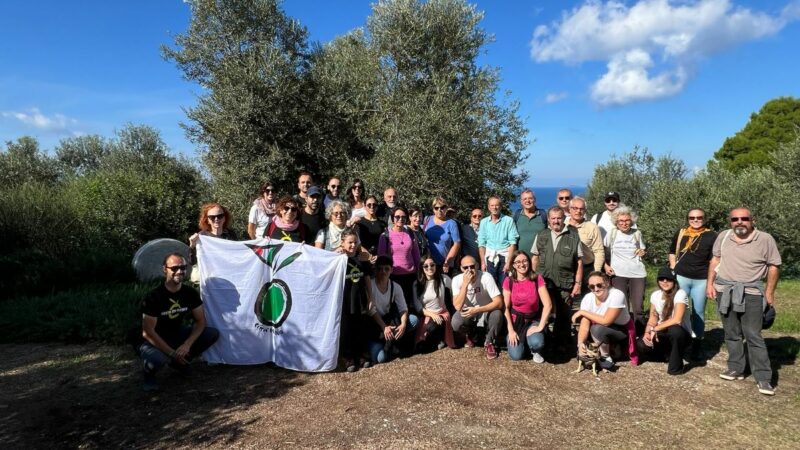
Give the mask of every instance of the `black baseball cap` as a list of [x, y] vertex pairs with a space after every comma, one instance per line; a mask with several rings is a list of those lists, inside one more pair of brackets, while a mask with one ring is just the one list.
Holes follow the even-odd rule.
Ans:
[[613, 199], [619, 202], [620, 200], [620, 194], [614, 191], [610, 191], [609, 193], [608, 191], [604, 197], [604, 200]]

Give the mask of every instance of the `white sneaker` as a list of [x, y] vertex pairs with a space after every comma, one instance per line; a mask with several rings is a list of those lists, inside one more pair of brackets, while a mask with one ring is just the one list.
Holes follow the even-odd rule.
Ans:
[[533, 352], [532, 355], [532, 361], [535, 363], [540, 364], [544, 362], [544, 359], [542, 355], [536, 352]]

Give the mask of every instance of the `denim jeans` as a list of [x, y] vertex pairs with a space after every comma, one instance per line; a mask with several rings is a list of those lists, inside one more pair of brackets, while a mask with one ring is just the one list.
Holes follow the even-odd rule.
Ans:
[[691, 298], [692, 306], [690, 318], [693, 337], [700, 339], [704, 338], [704, 328], [705, 326], [704, 313], [706, 301], [706, 295], [707, 279], [692, 279], [677, 275], [676, 277], [680, 288], [687, 292]]
[[[172, 361], [172, 358], [164, 353], [156, 347], [146, 341], [139, 346], [137, 350], [143, 362], [143, 370], [148, 374], [154, 374], [166, 364]], [[207, 326], [193, 344], [190, 349], [187, 359], [190, 360], [202, 353], [216, 342], [219, 336], [219, 331], [215, 328]], [[180, 347], [189, 336], [192, 330], [192, 326], [183, 326], [177, 336], [172, 339], [166, 340], [167, 344], [174, 348]]]
[[545, 337], [543, 332], [537, 332], [527, 336], [527, 333], [530, 328], [538, 326], [539, 322], [534, 320], [525, 330], [523, 334], [518, 337], [517, 345], [512, 345], [508, 341], [508, 354], [511, 360], [521, 360], [525, 353], [526, 343], [531, 352], [540, 353], [545, 344]]
[[506, 260], [503, 255], [497, 255], [497, 262], [498, 263], [494, 264], [487, 259], [486, 262], [487, 268], [487, 272], [491, 275], [499, 289], [502, 289], [503, 282], [507, 276], [507, 274], [504, 270]]
[[[389, 355], [386, 354], [386, 342], [384, 338], [379, 340], [370, 340], [368, 343], [368, 349], [371, 361], [374, 363], [383, 363], [387, 361]], [[412, 339], [415, 334], [415, 330], [418, 325], [419, 321], [416, 315], [409, 314], [406, 329], [403, 336], [402, 335], [401, 340], [407, 340]]]
[[[727, 368], [744, 374], [748, 359], [753, 377], [757, 381], [771, 381], [772, 375], [771, 367], [766, 345], [761, 333], [763, 316], [763, 297], [759, 295], [744, 294], [745, 313], [736, 313], [731, 308], [727, 314], [720, 314], [724, 332], [725, 344], [729, 354]], [[747, 343], [747, 359], [745, 358], [744, 339]], [[720, 296], [718, 292], [716, 301], [718, 307]]]

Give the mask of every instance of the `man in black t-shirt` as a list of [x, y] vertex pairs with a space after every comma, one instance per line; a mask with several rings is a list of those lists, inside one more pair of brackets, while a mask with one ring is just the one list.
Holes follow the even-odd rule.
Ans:
[[[189, 364], [193, 358], [201, 354], [218, 340], [219, 332], [215, 328], [207, 327], [201, 300], [197, 291], [190, 287], [183, 285], [187, 267], [187, 262], [181, 254], [175, 253], [167, 256], [164, 261], [163, 268], [165, 275], [165, 282], [147, 294], [142, 303], [142, 326], [141, 341], [136, 347], [143, 363], [144, 383], [144, 391], [158, 390], [155, 375], [166, 363], [183, 375], [188, 375], [190, 370]], [[190, 315], [194, 321], [192, 326], [184, 325], [184, 322]]]
[[327, 221], [325, 218], [322, 206], [323, 200], [323, 195], [321, 190], [316, 186], [311, 186], [307, 192], [307, 200], [303, 207], [299, 217], [301, 222], [307, 226], [307, 232], [304, 239], [305, 243], [313, 246], [318, 232], [327, 226]]

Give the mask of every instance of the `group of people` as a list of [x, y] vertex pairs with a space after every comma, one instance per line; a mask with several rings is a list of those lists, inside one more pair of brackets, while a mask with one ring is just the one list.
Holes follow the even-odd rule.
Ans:
[[[384, 189], [382, 201], [368, 193], [364, 182], [355, 178], [343, 196], [341, 178], [329, 178], [325, 192], [315, 185], [312, 174], [301, 172], [296, 195], [278, 197], [272, 183], [264, 183], [249, 212], [247, 230], [250, 239], [265, 238], [299, 242], [348, 256], [341, 320], [340, 357], [347, 372], [427, 349], [483, 346], [487, 359], [495, 359], [503, 343], [510, 359], [544, 363], [546, 355], [575, 355], [584, 358], [589, 341], [599, 345], [601, 367], [611, 369], [619, 357], [667, 360], [667, 373], [676, 375], [684, 372], [684, 356], [702, 363], [706, 298], [717, 299], [729, 354], [728, 369], [719, 376], [727, 380], [743, 379], [746, 370], [745, 339], [751, 371], [761, 393], [774, 394], [769, 360], [761, 333], [761, 319], [765, 306], [773, 304], [781, 259], [773, 237], [754, 228], [755, 220], [747, 207], [730, 211], [731, 230], [716, 233], [706, 226], [706, 213], [698, 207], [688, 211], [686, 225], [675, 233], [667, 258], [670, 264], [657, 271], [658, 288], [650, 295], [649, 311], [643, 310], [646, 269], [642, 259], [648, 252], [634, 211], [620, 203], [619, 193], [607, 192], [603, 211], [588, 218], [585, 200], [565, 188], [558, 192], [554, 205], [545, 211], [537, 206], [535, 193], [527, 188], [520, 193], [520, 210], [504, 216], [501, 198], [489, 197], [486, 217], [481, 207], [471, 209], [468, 223], [458, 223], [444, 198], [436, 197], [431, 203], [432, 215], [426, 215], [421, 208], [404, 206], [393, 187]], [[181, 286], [188, 262], [170, 254], [164, 265], [166, 283], [144, 301], [142, 336], [137, 348], [144, 361], [146, 386], [152, 385], [154, 372], [167, 363], [180, 370], [215, 341], [217, 333], [206, 329], [198, 296], [176, 294], [191, 287]], [[230, 211], [216, 202], [201, 208], [198, 231], [188, 239], [194, 249], [201, 234], [234, 240]], [[195, 328], [180, 328], [173, 322], [176, 311], [195, 316]]]

